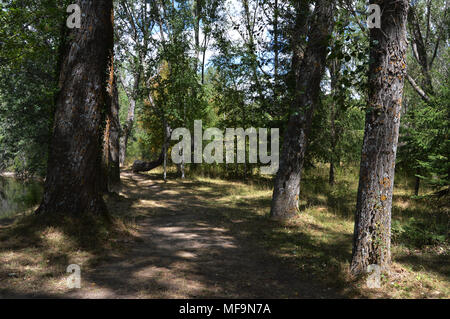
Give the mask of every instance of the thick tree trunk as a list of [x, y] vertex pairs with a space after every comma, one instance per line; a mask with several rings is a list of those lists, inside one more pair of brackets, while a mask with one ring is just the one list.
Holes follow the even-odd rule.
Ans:
[[273, 43], [274, 61], [273, 59], [274, 67], [274, 73], [273, 78], [274, 82], [272, 91], [273, 97], [273, 105], [275, 111], [280, 109], [280, 92], [279, 61], [280, 48], [279, 43], [279, 30], [278, 25], [279, 9], [278, 0], [275, 0], [274, 4], [273, 25]]
[[83, 13], [81, 28], [70, 30], [63, 56], [59, 83], [60, 91], [57, 99], [53, 133], [43, 200], [37, 212], [38, 215], [61, 214], [78, 216], [83, 213], [96, 214], [107, 214], [106, 206], [102, 198], [101, 171], [102, 145], [101, 141], [102, 133], [102, 119], [107, 101], [107, 88], [109, 64], [113, 53], [113, 31], [112, 20], [113, 4], [112, 0], [98, 1], [83, 1], [79, 0], [75, 2], [80, 6]]
[[[298, 45], [295, 48], [293, 65], [296, 78], [296, 89], [295, 104], [292, 108], [291, 114], [285, 136], [279, 170], [275, 180], [271, 211], [271, 216], [275, 218], [289, 218], [298, 213], [301, 172], [303, 165], [307, 139], [314, 110], [318, 101], [321, 80], [324, 72], [328, 43], [334, 24], [333, 16], [335, 5], [333, 0], [319, 0], [316, 4], [311, 22], [311, 27], [308, 33], [308, 42], [305, 54]], [[296, 27], [302, 28], [302, 24]]]
[[373, 28], [370, 32], [370, 41], [371, 45], [370, 56], [369, 83], [368, 106], [366, 116], [365, 133], [361, 161], [359, 187], [358, 191], [354, 235], [353, 255], [351, 263], [351, 273], [357, 275], [366, 272], [369, 265], [374, 264], [378, 265], [382, 272], [389, 272], [391, 257], [390, 247], [391, 239], [391, 213], [395, 166], [404, 82], [406, 75], [406, 53], [407, 49], [406, 28], [406, 22], [408, 7], [408, 0], [384, 0], [370, 2], [380, 4], [382, 14], [381, 29]]

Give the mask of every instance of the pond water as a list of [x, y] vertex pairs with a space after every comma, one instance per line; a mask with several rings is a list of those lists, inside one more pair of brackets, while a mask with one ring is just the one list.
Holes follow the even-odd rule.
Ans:
[[43, 188], [41, 183], [37, 181], [32, 181], [22, 182], [10, 177], [4, 177], [0, 176], [0, 219], [5, 218], [12, 217], [15, 215], [33, 207], [39, 204], [43, 193]]

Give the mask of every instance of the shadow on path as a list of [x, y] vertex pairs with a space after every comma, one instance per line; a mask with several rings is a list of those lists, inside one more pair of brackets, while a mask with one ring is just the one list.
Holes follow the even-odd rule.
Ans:
[[89, 273], [83, 275], [83, 289], [69, 293], [67, 297], [82, 298], [340, 298], [339, 293], [322, 285], [311, 278], [300, 274], [300, 270], [282, 259], [271, 254], [258, 243], [259, 234], [254, 234], [262, 227], [267, 231], [280, 226], [275, 222], [260, 216], [253, 216], [243, 210], [216, 205], [213, 198], [220, 199], [220, 189], [196, 188], [198, 181], [179, 181], [166, 184], [152, 179], [147, 175], [133, 174], [125, 172], [123, 178], [128, 186], [124, 191], [126, 196], [135, 200], [133, 207], [142, 216], [139, 223], [141, 241], [131, 244], [125, 257], [111, 258]]

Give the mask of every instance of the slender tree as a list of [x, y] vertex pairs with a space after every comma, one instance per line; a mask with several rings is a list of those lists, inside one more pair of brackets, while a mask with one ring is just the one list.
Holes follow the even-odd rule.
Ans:
[[400, 120], [404, 82], [407, 70], [406, 61], [407, 44], [406, 33], [406, 23], [408, 8], [408, 0], [373, 0], [371, 3], [380, 5], [382, 14], [381, 21], [381, 28], [374, 28], [370, 30], [370, 42], [369, 91], [367, 105], [365, 131], [361, 161], [354, 234], [353, 256], [351, 263], [351, 272], [356, 275], [364, 273], [369, 265], [374, 264], [380, 266], [383, 272], [388, 272], [391, 260], [390, 244], [391, 240], [391, 213], [395, 166]]
[[119, 139], [120, 135], [119, 104], [119, 100], [116, 77], [114, 70], [114, 58], [112, 55], [111, 60], [108, 87], [108, 103], [106, 111], [106, 125], [104, 133], [103, 158], [104, 172], [105, 173], [104, 180], [104, 191], [109, 192], [116, 191], [120, 185], [120, 166], [119, 155], [120, 143]]
[[126, 155], [128, 144], [129, 138], [133, 129], [135, 119], [136, 103], [139, 97], [139, 86], [141, 70], [135, 70], [133, 75], [134, 81], [133, 88], [130, 90], [124, 86], [124, 80], [120, 80], [129, 100], [129, 105], [126, 122], [123, 128], [122, 136], [120, 138], [120, 147], [119, 162], [122, 167], [125, 163]]
[[113, 0], [99, 1], [95, 0], [85, 1], [75, 1], [80, 7], [83, 14], [80, 29], [75, 28], [70, 30], [66, 42], [66, 46], [63, 53], [59, 83], [60, 89], [57, 99], [53, 133], [43, 200], [37, 212], [39, 215], [60, 214], [79, 216], [84, 213], [95, 214], [103, 214], [107, 212], [105, 204], [102, 198], [101, 172], [102, 144], [102, 123], [107, 103], [107, 94], [108, 73], [113, 52]]
[[[299, 200], [301, 173], [305, 155], [307, 140], [314, 110], [317, 106], [320, 90], [320, 83], [324, 74], [328, 43], [333, 30], [335, 5], [334, 1], [328, 0], [318, 0], [315, 5], [313, 14], [310, 20], [310, 27], [307, 33], [307, 46], [304, 51], [301, 45], [294, 40], [293, 67], [296, 79], [296, 92], [287, 129], [285, 133], [282, 153], [279, 170], [275, 180], [271, 211], [271, 216], [275, 218], [290, 218], [299, 211]], [[298, 1], [297, 8], [297, 18], [295, 36], [305, 35], [305, 19], [301, 18], [309, 8], [309, 1]]]
[[[148, 7], [146, 1], [134, 0], [118, 0], [116, 14], [117, 16], [115, 30], [117, 35], [116, 38], [118, 43], [116, 52], [121, 62], [120, 66], [125, 75], [119, 78], [122, 87], [129, 101], [129, 105], [127, 117], [122, 130], [122, 134], [120, 138], [120, 166], [125, 164], [128, 142], [135, 126], [136, 110], [137, 103], [142, 100], [142, 84], [148, 80], [145, 75], [153, 73], [144, 70], [146, 65], [149, 64], [149, 57], [152, 51], [152, 43], [153, 29], [159, 16], [153, 12], [156, 10]], [[152, 4], [157, 7], [157, 0]], [[163, 29], [159, 30], [163, 35]]]

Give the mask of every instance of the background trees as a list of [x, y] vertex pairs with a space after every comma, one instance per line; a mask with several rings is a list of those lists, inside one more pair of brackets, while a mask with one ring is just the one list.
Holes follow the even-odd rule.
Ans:
[[[449, 138], [449, 74], [448, 1], [373, 0], [383, 7], [382, 30], [369, 30], [366, 25], [367, 0], [153, 0], [80, 1], [84, 15], [82, 30], [69, 30], [65, 25], [67, 1], [30, 1], [7, 0], [0, 3], [0, 171], [14, 171], [24, 179], [39, 175], [46, 178], [45, 193], [39, 213], [61, 212], [78, 216], [85, 212], [102, 214], [106, 211], [104, 200], [122, 202], [118, 207], [131, 211], [161, 209], [178, 205], [150, 205], [150, 198], [185, 201], [194, 219], [202, 201], [214, 217], [229, 218], [237, 231], [241, 224], [262, 225], [263, 217], [295, 217], [292, 235], [289, 221], [268, 223], [262, 236], [283, 254], [291, 254], [302, 266], [305, 260], [324, 274], [333, 273], [322, 268], [348, 269], [355, 208], [356, 212], [351, 270], [355, 275], [365, 272], [369, 264], [376, 264], [388, 271], [390, 260], [391, 229], [398, 248], [409, 258], [409, 246], [442, 245], [430, 262], [435, 273], [448, 241]], [[173, 129], [186, 126], [193, 134], [194, 120], [202, 120], [204, 127], [280, 128], [282, 140], [281, 166], [277, 176], [262, 176], [256, 164], [173, 164], [169, 155], [175, 143], [169, 139]], [[128, 181], [135, 177], [130, 171], [147, 171], [162, 165], [164, 170], [146, 176], [158, 185], [158, 179], [197, 178], [195, 182], [174, 180], [161, 186], [174, 191], [173, 196], [155, 190], [160, 186], [143, 189], [136, 182], [131, 193]], [[200, 185], [198, 203], [191, 205], [192, 194], [182, 197], [187, 185]], [[2, 180], [0, 194], [1, 203], [17, 189]], [[202, 175], [242, 181], [209, 183]], [[394, 196], [394, 173], [401, 173], [401, 184]], [[124, 188], [120, 189], [120, 164], [124, 173]], [[41, 194], [33, 192], [30, 207]], [[120, 196], [103, 196], [110, 191], [117, 191]], [[110, 25], [113, 2], [115, 26]], [[143, 200], [139, 205], [127, 204]]]
[[[97, 184], [103, 185], [103, 191], [112, 189], [104, 179], [99, 182], [96, 169], [103, 152], [105, 175], [119, 179], [118, 154], [121, 165], [127, 167], [136, 160], [143, 160], [133, 167], [138, 171], [164, 165], [164, 180], [171, 163], [168, 154], [173, 144], [169, 138], [172, 129], [183, 126], [193, 130], [194, 120], [201, 119], [205, 127], [255, 127], [280, 128], [283, 138], [282, 166], [277, 178], [260, 177], [256, 166], [251, 164], [220, 165], [216, 164], [180, 165], [178, 174], [183, 177], [214, 173], [224, 178], [254, 179], [275, 184], [272, 216], [294, 216], [301, 201], [307, 199], [300, 191], [302, 170], [327, 169], [329, 189], [339, 188], [342, 169], [354, 167], [360, 160], [363, 166], [358, 208], [358, 241], [367, 225], [361, 222], [368, 215], [377, 217], [387, 228], [394, 173], [392, 169], [400, 100], [401, 84], [388, 76], [404, 76], [389, 68], [368, 70], [381, 55], [375, 54], [385, 38], [372, 34], [371, 40], [365, 23], [367, 3], [361, 0], [326, 1], [322, 0], [226, 0], [159, 0], [153, 1], [115, 0], [115, 56], [108, 55], [110, 68], [104, 79], [94, 79], [101, 89], [95, 91], [95, 100], [105, 100], [99, 105], [80, 102], [87, 110], [77, 110], [74, 101], [63, 103], [61, 95], [81, 97], [85, 92], [80, 79], [74, 92], [65, 89], [58, 95], [60, 81], [61, 67], [64, 74], [73, 70], [63, 58], [64, 49], [74, 41], [65, 25], [67, 2], [39, 0], [33, 3], [10, 0], [0, 3], [0, 170], [13, 170], [23, 177], [48, 174], [48, 191], [77, 210], [90, 195], [102, 206]], [[406, 177], [407, 182], [414, 181], [416, 196], [432, 190], [441, 196], [448, 192], [449, 179], [448, 142], [449, 95], [448, 0], [419, 0], [411, 3], [406, 30], [410, 45], [404, 62], [409, 65], [405, 93], [401, 101], [402, 105], [397, 167]], [[88, 45], [93, 52], [75, 58], [90, 60], [79, 65], [87, 80], [106, 63], [100, 53], [112, 48]], [[393, 88], [379, 86], [384, 82], [395, 85], [395, 113], [390, 112], [388, 97], [377, 102], [377, 93], [384, 94]], [[373, 208], [362, 196], [366, 188], [384, 192]], [[75, 206], [68, 194], [77, 193], [75, 183], [88, 195]], [[404, 2], [377, 1], [388, 5], [386, 16]], [[366, 266], [367, 258], [359, 256], [354, 268], [357, 273]], [[372, 235], [388, 246], [387, 232]], [[372, 246], [370, 262], [378, 262], [379, 252]], [[363, 159], [360, 154], [363, 144], [365, 116], [367, 125]], [[75, 107], [74, 114], [62, 109], [61, 105]], [[91, 179], [81, 181], [76, 175], [89, 175]], [[387, 133], [385, 138], [374, 137], [375, 132]], [[102, 80], [110, 80], [105, 94]], [[389, 151], [389, 159], [375, 151]], [[60, 144], [50, 148], [53, 128], [53, 140]], [[51, 205], [50, 196], [43, 200]], [[368, 77], [375, 72], [379, 78]], [[52, 153], [48, 167], [49, 148]]]
[[428, 185], [433, 185], [438, 189], [449, 186], [449, 179], [448, 156], [449, 152], [448, 139], [448, 116], [449, 112], [448, 91], [448, 84], [449, 72], [448, 68], [449, 50], [448, 42], [449, 6], [449, 1], [416, 1], [411, 6], [408, 17], [408, 39], [411, 44], [408, 53], [408, 85], [405, 93], [404, 112], [405, 116], [402, 127], [401, 139], [401, 146], [399, 150], [400, 167], [415, 176], [415, 195], [419, 195], [421, 180]]
[[59, 57], [59, 50], [61, 43], [61, 34], [64, 30], [65, 24], [65, 1], [1, 1], [0, 6], [0, 136], [0, 170], [12, 168], [23, 178], [34, 174], [45, 175], [47, 154], [54, 109], [54, 95], [56, 91], [58, 75], [57, 65]]

